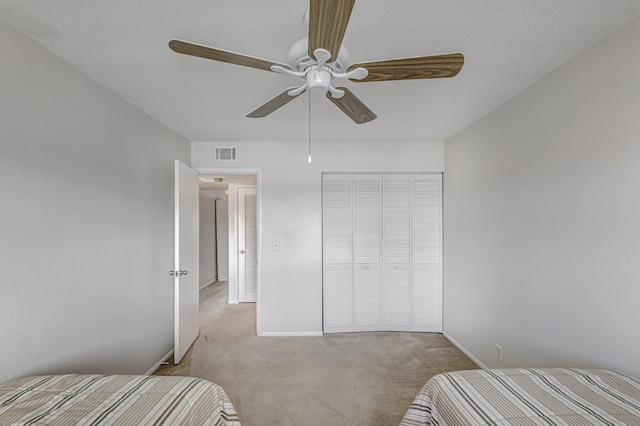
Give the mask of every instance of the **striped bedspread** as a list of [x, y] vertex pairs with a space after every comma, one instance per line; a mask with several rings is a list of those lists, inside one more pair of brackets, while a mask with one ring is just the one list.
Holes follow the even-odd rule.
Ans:
[[209, 425], [239, 425], [239, 419], [224, 390], [219, 386], [205, 380], [188, 377], [157, 376], [77, 375], [51, 375], [24, 378], [0, 385], [0, 425]]
[[419, 393], [402, 420], [401, 426], [431, 425], [640, 425], [640, 380], [607, 370], [555, 369], [491, 369], [464, 371], [440, 374], [429, 380]]

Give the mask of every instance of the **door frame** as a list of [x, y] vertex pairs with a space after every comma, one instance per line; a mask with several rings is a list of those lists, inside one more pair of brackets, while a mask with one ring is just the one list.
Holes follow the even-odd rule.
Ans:
[[[261, 296], [262, 266], [262, 169], [254, 168], [194, 168], [201, 174], [217, 174], [240, 175], [256, 175], [256, 234], [256, 258], [257, 262], [256, 273], [256, 286], [257, 290], [256, 301], [256, 333], [259, 337], [263, 335], [262, 321]], [[235, 239], [229, 238], [230, 247], [229, 254], [230, 269], [229, 267], [229, 283], [230, 301], [232, 295], [236, 304], [238, 300], [237, 277], [233, 271], [237, 271], [238, 259]], [[229, 228], [235, 227], [236, 206], [232, 199], [235, 195], [230, 188], [228, 198], [230, 211], [229, 216], [230, 224]]]

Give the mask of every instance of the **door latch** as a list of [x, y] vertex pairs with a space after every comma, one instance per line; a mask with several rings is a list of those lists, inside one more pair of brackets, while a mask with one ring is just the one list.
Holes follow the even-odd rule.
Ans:
[[188, 271], [186, 270], [182, 270], [174, 271], [176, 270], [171, 270], [170, 272], [169, 270], [169, 275], [177, 277], [185, 275], [187, 275]]

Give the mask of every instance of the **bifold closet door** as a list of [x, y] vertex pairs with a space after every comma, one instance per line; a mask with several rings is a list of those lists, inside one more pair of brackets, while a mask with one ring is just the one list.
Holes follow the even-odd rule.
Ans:
[[358, 174], [353, 176], [353, 247], [354, 251], [353, 262], [353, 289], [354, 331], [373, 331], [380, 330], [381, 324], [381, 299], [382, 295], [381, 286], [381, 227], [382, 179], [381, 175]]
[[352, 288], [352, 275], [353, 259], [352, 240], [353, 236], [352, 229], [352, 175], [335, 175], [323, 175], [323, 321], [324, 331], [328, 333], [353, 331]]
[[383, 202], [382, 237], [383, 251], [382, 291], [383, 330], [411, 331], [411, 244], [412, 234], [411, 211], [411, 199], [412, 175], [383, 175]]
[[324, 174], [323, 179], [323, 316], [325, 332], [372, 331], [382, 330], [442, 332], [442, 174]]
[[442, 184], [442, 175], [414, 175], [413, 191], [412, 252], [412, 330], [428, 332], [442, 332]]

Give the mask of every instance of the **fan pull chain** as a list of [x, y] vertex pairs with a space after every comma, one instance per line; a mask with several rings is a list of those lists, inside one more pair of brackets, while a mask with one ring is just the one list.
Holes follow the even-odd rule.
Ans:
[[308, 162], [310, 165], [312, 161], [311, 152], [311, 90], [309, 90], [308, 93]]

